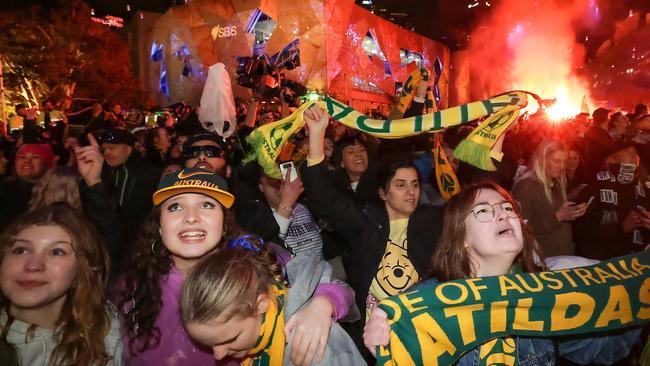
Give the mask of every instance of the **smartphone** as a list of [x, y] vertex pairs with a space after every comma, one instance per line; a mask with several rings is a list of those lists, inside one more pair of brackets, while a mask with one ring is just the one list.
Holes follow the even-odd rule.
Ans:
[[290, 181], [294, 181], [298, 176], [297, 171], [293, 162], [294, 161], [291, 161], [283, 163], [280, 164], [280, 168], [283, 178], [285, 177], [288, 169], [291, 168], [291, 171], [289, 179]]
[[593, 200], [594, 200], [595, 196], [591, 196], [587, 202], [586, 201], [586, 206], [589, 207]]

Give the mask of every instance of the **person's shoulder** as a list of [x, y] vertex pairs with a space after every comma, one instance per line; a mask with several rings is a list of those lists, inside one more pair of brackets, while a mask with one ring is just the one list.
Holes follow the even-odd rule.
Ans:
[[421, 218], [419, 217], [428, 218], [432, 218], [442, 217], [444, 214], [444, 206], [437, 206], [433, 205], [427, 203], [427, 204], [419, 204], [413, 214], [412, 218]]
[[520, 179], [516, 180], [513, 186], [512, 191], [513, 194], [517, 194], [515, 192], [522, 194], [529, 194], [531, 189], [535, 190], [540, 189], [544, 189], [540, 181], [530, 172], [521, 177]]

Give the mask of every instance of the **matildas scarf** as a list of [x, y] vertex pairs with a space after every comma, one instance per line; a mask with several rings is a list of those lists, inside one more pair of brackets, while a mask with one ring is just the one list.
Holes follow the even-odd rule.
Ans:
[[513, 345], [507, 336], [550, 337], [602, 332], [645, 324], [650, 321], [650, 251], [646, 251], [602, 262], [593, 266], [536, 273], [515, 273], [499, 276], [467, 279], [438, 283], [431, 281], [424, 282], [401, 294], [384, 299], [379, 305], [387, 314], [391, 329], [389, 346], [378, 348], [377, 365], [405, 366], [410, 365], [451, 365], [465, 353], [497, 337], [502, 341], [490, 343], [480, 351], [488, 360], [501, 360], [509, 365], [518, 365], [518, 355], [512, 353]]
[[[502, 117], [504, 113], [512, 117], [512, 110], [521, 108], [527, 104], [527, 93], [515, 91], [489, 99], [470, 103], [418, 116], [393, 120], [380, 120], [372, 119], [333, 98], [327, 97], [322, 101], [307, 101], [291, 115], [279, 121], [259, 127], [250, 134], [246, 139], [252, 148], [252, 153], [245, 161], [256, 160], [264, 170], [265, 174], [281, 180], [281, 173], [275, 165], [276, 159], [293, 133], [304, 126], [303, 111], [315, 104], [326, 109], [330, 116], [347, 126], [380, 138], [400, 138], [424, 133], [440, 131], [448, 127], [464, 124], [491, 114], [497, 114], [486, 121], [491, 123], [477, 128], [487, 130], [465, 145], [460, 144], [455, 151], [457, 158], [485, 170], [494, 169], [490, 156], [490, 149], [506, 128], [497, 128], [503, 124]], [[508, 106], [513, 107], [504, 112], [500, 111]]]
[[284, 323], [284, 302], [287, 291], [286, 287], [274, 285], [270, 288], [269, 307], [267, 311], [264, 315], [257, 344], [249, 353], [248, 357], [241, 362], [242, 366], [282, 366], [285, 346]]

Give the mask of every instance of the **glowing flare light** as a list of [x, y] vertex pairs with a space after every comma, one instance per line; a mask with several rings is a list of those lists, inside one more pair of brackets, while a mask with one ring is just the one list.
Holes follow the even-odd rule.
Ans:
[[545, 112], [551, 121], [559, 122], [573, 117], [580, 113], [581, 109], [580, 103], [574, 103], [576, 102], [575, 98], [570, 98], [567, 87], [559, 87], [555, 95], [555, 102], [549, 107], [545, 109]]

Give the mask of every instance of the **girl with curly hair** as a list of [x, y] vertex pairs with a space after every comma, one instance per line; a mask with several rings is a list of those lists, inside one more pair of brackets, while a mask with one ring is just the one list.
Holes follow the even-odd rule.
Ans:
[[122, 365], [122, 347], [119, 323], [106, 306], [103, 293], [108, 274], [109, 261], [105, 249], [98, 241], [92, 227], [74, 208], [62, 203], [55, 203], [25, 215], [14, 223], [0, 239], [0, 365]]
[[[226, 182], [219, 176], [208, 171], [195, 168], [190, 168], [162, 176], [158, 189], [153, 197], [155, 207], [136, 246], [129, 270], [116, 286], [116, 297], [124, 317], [125, 328], [124, 343], [127, 365], [215, 365], [211, 349], [194, 343], [182, 324], [179, 304], [183, 282], [190, 272], [201, 259], [224, 246], [228, 239], [236, 237], [239, 232], [229, 209], [234, 201], [234, 196], [228, 192]], [[319, 286], [319, 290], [328, 301], [328, 308], [323, 311], [319, 304], [309, 304], [300, 313], [310, 318], [296, 332], [295, 338], [300, 339], [296, 353], [315, 352], [313, 343], [328, 333], [331, 322], [346, 315], [348, 308], [353, 302], [351, 292], [345, 285], [327, 283]]]

